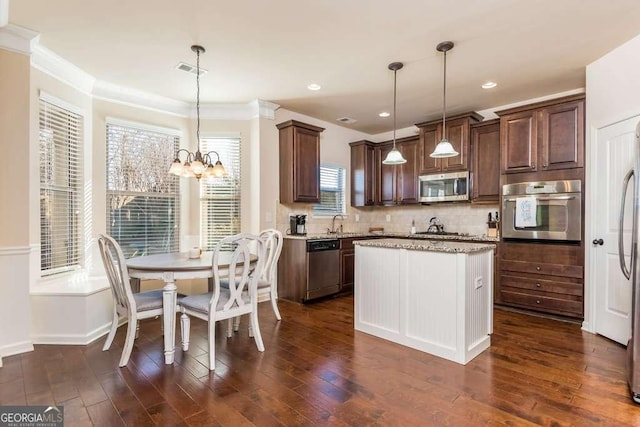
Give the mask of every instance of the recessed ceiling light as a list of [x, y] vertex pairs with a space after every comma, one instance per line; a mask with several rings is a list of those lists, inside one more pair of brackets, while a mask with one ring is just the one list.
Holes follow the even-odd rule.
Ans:
[[390, 113], [385, 111], [379, 113], [379, 117], [381, 117], [385, 118], [390, 116]]
[[307, 86], [308, 89], [313, 91], [317, 91], [321, 89], [321, 87], [320, 85], [315, 83], [312, 83]]
[[488, 81], [481, 85], [483, 89], [488, 89], [495, 88], [497, 85], [497, 83], [492, 81]]

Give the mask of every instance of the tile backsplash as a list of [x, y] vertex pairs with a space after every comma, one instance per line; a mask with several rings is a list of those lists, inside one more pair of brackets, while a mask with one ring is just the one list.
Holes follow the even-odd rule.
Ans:
[[[488, 215], [490, 211], [493, 216], [499, 209], [499, 204], [474, 205], [470, 203], [442, 204], [403, 206], [375, 207], [354, 208], [348, 206], [344, 220], [336, 219], [336, 228], [342, 223], [344, 232], [367, 232], [370, 227], [383, 227], [386, 232], [410, 232], [412, 221], [415, 221], [416, 231], [426, 231], [431, 217], [438, 217], [444, 226], [444, 231], [464, 233], [475, 235], [486, 235]], [[308, 234], [323, 234], [331, 227], [332, 217], [320, 216], [314, 216], [312, 212], [312, 204], [278, 204], [276, 220], [277, 229], [284, 233], [288, 233], [289, 225], [289, 214], [307, 214], [307, 224], [306, 228]]]

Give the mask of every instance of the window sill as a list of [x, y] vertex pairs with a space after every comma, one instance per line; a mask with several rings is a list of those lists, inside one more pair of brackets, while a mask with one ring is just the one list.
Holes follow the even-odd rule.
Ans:
[[57, 275], [54, 277], [45, 277], [39, 279], [30, 291], [30, 295], [50, 296], [61, 295], [89, 296], [101, 292], [110, 287], [106, 276], [91, 276], [84, 270], [80, 270], [69, 273]]

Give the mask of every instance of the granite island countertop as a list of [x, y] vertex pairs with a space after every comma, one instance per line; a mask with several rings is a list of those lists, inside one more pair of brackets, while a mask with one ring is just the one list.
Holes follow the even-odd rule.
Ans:
[[410, 239], [387, 238], [383, 239], [354, 241], [354, 244], [359, 246], [398, 249], [402, 249], [420, 251], [440, 252], [453, 253], [468, 253], [485, 251], [495, 249], [495, 244], [489, 243], [476, 243], [459, 241], [444, 241], [420, 239]]
[[302, 235], [283, 235], [284, 238], [289, 239], [309, 240], [328, 239], [357, 238], [383, 238], [387, 239], [391, 238], [419, 240], [443, 240], [467, 242], [486, 242], [499, 243], [499, 237], [489, 237], [485, 235], [453, 234], [416, 234], [392, 232], [345, 232], [332, 234], [322, 233]]

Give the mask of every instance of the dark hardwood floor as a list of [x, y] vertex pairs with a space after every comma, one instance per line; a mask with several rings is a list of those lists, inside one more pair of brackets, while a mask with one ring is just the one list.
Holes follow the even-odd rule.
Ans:
[[240, 332], [229, 340], [218, 325], [216, 371], [207, 370], [206, 324], [193, 318], [191, 348], [186, 354], [177, 346], [175, 365], [167, 366], [163, 364], [162, 337], [158, 320], [143, 321], [129, 364], [124, 368], [117, 367], [126, 330], [121, 328], [110, 351], [102, 352], [103, 338], [88, 346], [36, 346], [34, 352], [5, 358], [0, 373], [0, 405], [47, 404], [64, 405], [66, 426], [85, 425], [310, 425], [386, 426], [445, 425], [462, 426], [495, 425], [640, 425], [640, 408], [630, 400], [625, 377], [625, 348], [604, 338], [581, 331], [579, 325], [495, 309], [492, 347], [464, 366], [403, 347], [353, 330], [353, 297], [341, 297], [303, 306], [281, 301], [282, 322], [276, 322], [268, 302], [260, 305], [261, 325], [266, 351], [260, 354], [246, 332], [247, 320], [243, 319]]

